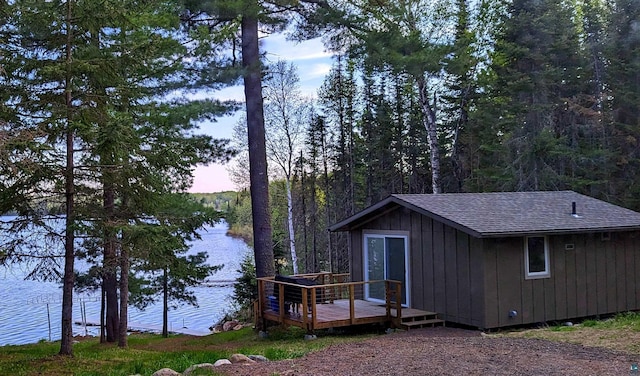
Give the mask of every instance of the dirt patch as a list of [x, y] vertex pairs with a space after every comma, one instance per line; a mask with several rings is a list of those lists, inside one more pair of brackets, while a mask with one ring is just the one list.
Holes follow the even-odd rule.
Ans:
[[477, 331], [441, 327], [414, 330], [381, 336], [355, 343], [337, 344], [297, 359], [247, 365], [232, 365], [219, 367], [224, 375], [251, 375], [255, 376], [292, 375], [439, 375], [629, 375], [630, 366], [640, 361], [639, 357], [606, 349], [530, 338], [512, 338], [483, 335]]
[[546, 339], [563, 342], [580, 344], [591, 347], [601, 347], [613, 350], [635, 354], [640, 353], [640, 332], [636, 330], [630, 330], [595, 328], [580, 326], [575, 327], [564, 327], [560, 330], [544, 330], [534, 329], [510, 332], [502, 335], [506, 337], [517, 338], [527, 338]]

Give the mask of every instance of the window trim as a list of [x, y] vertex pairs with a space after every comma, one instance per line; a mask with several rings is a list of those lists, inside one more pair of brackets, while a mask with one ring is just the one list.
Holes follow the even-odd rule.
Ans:
[[[526, 236], [524, 243], [524, 253], [525, 279], [533, 279], [550, 278], [551, 275], [550, 270], [550, 259], [548, 241], [548, 236]], [[530, 238], [544, 238], [544, 248], [545, 266], [545, 270], [541, 272], [529, 272], [529, 248], [528, 246]]]

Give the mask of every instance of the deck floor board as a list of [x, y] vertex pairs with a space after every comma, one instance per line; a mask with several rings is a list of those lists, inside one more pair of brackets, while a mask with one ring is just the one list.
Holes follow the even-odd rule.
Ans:
[[[354, 321], [358, 323], [368, 323], [383, 322], [387, 321], [386, 308], [384, 304], [362, 300], [354, 300], [354, 314], [353, 321], [350, 315], [350, 303], [348, 299], [336, 300], [332, 303], [322, 304], [316, 304], [316, 311], [315, 315], [317, 327], [348, 326]], [[415, 316], [419, 316], [432, 313], [425, 311], [409, 308], [402, 308], [401, 315], [404, 318]], [[304, 319], [300, 316], [292, 313], [284, 317], [285, 321], [290, 324], [302, 326]], [[279, 321], [280, 316], [277, 311], [267, 310], [265, 313], [266, 317], [275, 321]], [[307, 321], [310, 323], [313, 319], [313, 314], [309, 312]], [[397, 317], [396, 310], [391, 308], [391, 317]]]

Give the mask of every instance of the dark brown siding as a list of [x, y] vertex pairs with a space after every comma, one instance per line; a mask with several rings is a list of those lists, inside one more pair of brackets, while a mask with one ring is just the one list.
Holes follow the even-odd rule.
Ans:
[[603, 282], [598, 280], [600, 276], [605, 274], [603, 273], [598, 274], [598, 270], [602, 268], [598, 266], [599, 261], [597, 255], [597, 251], [594, 245], [595, 244], [594, 240], [595, 236], [594, 234], [588, 234], [583, 237], [583, 242], [579, 242], [583, 245], [586, 258], [586, 277], [587, 311], [587, 316], [592, 316], [598, 314], [599, 310], [600, 302], [605, 296], [603, 292], [599, 292], [598, 285]]
[[363, 243], [362, 245], [363, 238], [362, 231], [358, 230], [354, 230], [350, 232], [351, 252], [351, 258], [350, 273], [352, 281], [361, 281], [364, 279], [363, 264]]
[[468, 235], [460, 231], [456, 231], [457, 267], [457, 278], [458, 276], [457, 286], [458, 290], [457, 295], [458, 296], [457, 303], [458, 319], [463, 322], [470, 323], [472, 318], [471, 311], [472, 292], [471, 291], [471, 276], [470, 271], [473, 267], [470, 263], [470, 243]]
[[485, 239], [484, 258], [483, 267], [484, 265], [484, 295], [485, 299], [484, 304], [484, 323], [479, 327], [484, 328], [500, 327], [498, 311], [498, 268], [497, 264], [498, 260], [497, 245], [495, 239]]
[[485, 320], [485, 295], [486, 291], [485, 280], [485, 257], [484, 244], [485, 240], [472, 237], [467, 237], [469, 241], [469, 264], [470, 286], [471, 318], [470, 325], [481, 328], [486, 327]]
[[590, 277], [587, 271], [587, 253], [585, 248], [586, 240], [586, 236], [574, 236], [574, 241], [575, 249], [574, 254], [575, 258], [576, 288], [576, 317], [584, 317], [589, 316], [589, 302], [590, 298], [588, 293], [588, 289], [590, 282]]
[[433, 237], [433, 249], [434, 255], [433, 259], [434, 265], [434, 311], [443, 314], [445, 320], [450, 319], [446, 313], [446, 295], [445, 291], [446, 287], [445, 262], [444, 223], [433, 221], [433, 227], [432, 231]]
[[[424, 292], [427, 290], [421, 287], [428, 283], [425, 279], [427, 269], [432, 267], [432, 263], [425, 264], [423, 254], [424, 256], [425, 248], [423, 237], [421, 216], [415, 212], [411, 212], [410, 215], [411, 228], [410, 233], [410, 244], [411, 248], [409, 264], [412, 269], [410, 275], [413, 292], [411, 295], [412, 300], [411, 305], [414, 306], [425, 306], [425, 296]], [[421, 270], [424, 272], [419, 272]]]
[[[522, 277], [522, 254], [523, 244], [521, 239], [517, 238], [506, 238], [496, 244], [497, 256], [497, 270], [498, 298], [498, 310], [497, 310], [499, 326], [505, 326], [518, 325], [522, 323], [522, 283], [524, 280]], [[517, 312], [516, 317], [508, 317], [511, 311]]]
[[[486, 240], [485, 253], [485, 312], [484, 327], [487, 328], [565, 320], [632, 310], [640, 310], [640, 302], [636, 286], [640, 281], [638, 276], [640, 259], [640, 240], [637, 233], [613, 233], [610, 240], [602, 240], [601, 234], [584, 234], [553, 236], [548, 237], [551, 277], [526, 280], [524, 274], [524, 237]], [[512, 310], [517, 310], [519, 315], [510, 318], [508, 313]]]

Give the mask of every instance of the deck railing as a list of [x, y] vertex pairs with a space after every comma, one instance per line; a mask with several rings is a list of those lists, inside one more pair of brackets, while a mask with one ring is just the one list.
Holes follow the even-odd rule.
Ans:
[[[258, 278], [258, 288], [259, 294], [257, 319], [262, 321], [263, 326], [269, 321], [299, 326], [311, 331], [325, 327], [334, 327], [372, 322], [400, 320], [402, 311], [401, 300], [401, 282], [389, 280], [349, 282], [349, 274], [336, 274], [324, 272], [319, 273], [290, 276], [285, 280], [279, 280], [275, 277]], [[375, 289], [379, 292], [380, 288], [384, 288], [384, 300], [379, 302], [384, 304], [386, 313], [373, 318], [359, 311], [356, 301], [363, 301], [365, 297], [365, 291]], [[317, 313], [320, 304], [325, 308], [340, 308], [336, 305], [331, 307], [325, 306], [339, 302], [343, 305], [348, 301], [348, 316], [336, 318], [334, 322], [320, 321]]]

